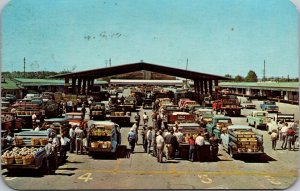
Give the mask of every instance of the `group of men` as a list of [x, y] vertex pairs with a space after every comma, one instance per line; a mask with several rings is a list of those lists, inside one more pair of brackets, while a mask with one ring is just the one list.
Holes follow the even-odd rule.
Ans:
[[295, 150], [296, 142], [295, 144], [297, 134], [297, 130], [298, 126], [296, 122], [292, 123], [289, 127], [288, 123], [281, 121], [278, 124], [278, 132], [277, 130], [273, 130], [271, 133], [272, 149], [275, 150], [277, 150], [276, 149], [278, 138], [281, 142], [282, 140], [281, 149], [287, 149], [287, 145], [289, 152], [292, 148], [293, 145], [293, 150]]

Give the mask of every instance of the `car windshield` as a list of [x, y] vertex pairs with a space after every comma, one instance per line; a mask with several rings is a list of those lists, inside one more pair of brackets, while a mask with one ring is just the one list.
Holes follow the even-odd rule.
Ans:
[[216, 121], [218, 122], [216, 123], [231, 123], [231, 119], [220, 119]]
[[262, 117], [267, 115], [265, 114], [267, 113], [257, 113], [257, 116], [262, 116]]

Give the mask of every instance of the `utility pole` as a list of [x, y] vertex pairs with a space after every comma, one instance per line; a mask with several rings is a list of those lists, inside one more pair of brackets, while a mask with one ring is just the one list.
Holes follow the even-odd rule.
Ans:
[[264, 64], [263, 73], [263, 77], [262, 81], [265, 81], [266, 80], [265, 73], [265, 61], [264, 59]]
[[25, 79], [25, 72], [26, 64], [26, 60], [24, 56], [24, 69], [23, 76]]
[[109, 58], [109, 67], [111, 67], [111, 58]]

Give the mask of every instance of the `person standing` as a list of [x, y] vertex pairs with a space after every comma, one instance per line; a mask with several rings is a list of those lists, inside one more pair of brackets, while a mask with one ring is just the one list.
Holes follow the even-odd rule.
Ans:
[[135, 153], [134, 152], [136, 141], [136, 134], [134, 129], [132, 128], [131, 128], [129, 133], [128, 134], [128, 141], [130, 148], [131, 153]]
[[55, 155], [54, 151], [55, 153], [54, 145], [52, 144], [54, 139], [50, 138], [49, 137], [48, 142], [45, 146], [46, 156], [46, 162], [48, 173], [49, 174], [54, 174], [54, 172], [56, 168], [56, 162]]
[[213, 161], [217, 161], [218, 159], [218, 153], [219, 147], [218, 149], [219, 139], [215, 138], [215, 134], [212, 134], [210, 138], [209, 138], [211, 153], [211, 157]]
[[143, 119], [144, 127], [147, 123], [148, 125], [148, 116], [145, 111], [143, 115]]
[[276, 147], [278, 138], [278, 134], [276, 129], [273, 129], [271, 135], [270, 135], [272, 143], [272, 149], [275, 150], [276, 150]]
[[139, 128], [137, 121], [133, 124], [132, 129], [134, 130], [135, 134], [135, 144], [137, 144], [138, 140], [138, 126]]
[[37, 116], [35, 112], [32, 114], [32, 125], [33, 131], [36, 127], [36, 124]]
[[85, 119], [86, 109], [84, 104], [82, 104], [82, 110], [81, 108], [82, 117], [81, 117], [83, 121]]
[[177, 140], [175, 136], [174, 137], [174, 132], [172, 129], [169, 134], [167, 134], [165, 138], [165, 142], [167, 150], [166, 156], [167, 158], [167, 160], [174, 158], [174, 151], [176, 147]]
[[280, 133], [281, 131], [282, 141], [283, 141], [281, 147], [282, 149], [286, 149], [287, 143], [287, 132], [289, 128], [288, 129], [288, 125], [286, 122], [285, 125], [281, 128]]
[[162, 132], [160, 129], [158, 132], [158, 136], [156, 137], [157, 153], [157, 160], [160, 164], [161, 163], [163, 162], [163, 158], [164, 142], [164, 138], [162, 136]]
[[153, 131], [151, 126], [149, 126], [147, 132], [146, 133], [146, 137], [148, 145], [148, 151], [147, 149], [148, 153], [149, 155], [150, 153], [151, 147], [153, 144], [153, 135], [152, 137]]
[[75, 129], [76, 145], [76, 155], [77, 153], [77, 156], [80, 149], [80, 154], [83, 154], [83, 139], [85, 135], [84, 136], [84, 132], [78, 124]]
[[136, 124], [137, 126], [137, 130], [139, 128], [140, 122], [140, 116], [138, 111], [137, 113], [134, 118], [135, 118]]
[[61, 144], [60, 147], [60, 155], [62, 158], [66, 158], [67, 147], [70, 141], [71, 140], [66, 137], [66, 132], [63, 132], [61, 136], [60, 143]]
[[198, 161], [201, 161], [202, 159], [201, 154], [202, 148], [204, 144], [204, 138], [201, 133], [198, 133], [198, 135], [195, 140], [195, 142], [196, 148], [195, 146]]
[[153, 143], [152, 141], [153, 145], [153, 150], [152, 155], [155, 157], [157, 157], [157, 145], [156, 138], [158, 135], [158, 128], [155, 128], [154, 132], [152, 133], [152, 137]]
[[155, 111], [154, 110], [151, 116], [153, 124], [153, 127], [156, 128], [157, 126], [157, 112]]
[[142, 138], [142, 142], [143, 148], [145, 153], [147, 153], [148, 141], [146, 137], [146, 130], [144, 129], [142, 129], [141, 134]]
[[289, 127], [288, 131], [287, 132], [287, 138], [288, 146], [288, 150], [291, 151], [291, 147], [293, 144], [293, 150], [295, 150], [294, 137], [296, 132], [294, 131], [292, 127]]
[[193, 162], [194, 161], [194, 157], [195, 145], [195, 141], [192, 134], [191, 134], [188, 140], [189, 148], [189, 160]]
[[69, 130], [70, 143], [70, 147], [69, 152], [72, 153], [74, 152], [75, 142], [76, 137], [75, 130], [75, 126], [71, 126], [71, 128]]

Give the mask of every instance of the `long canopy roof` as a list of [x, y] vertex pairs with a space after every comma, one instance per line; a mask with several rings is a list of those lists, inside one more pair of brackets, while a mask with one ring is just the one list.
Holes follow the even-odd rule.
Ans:
[[140, 63], [136, 63], [120, 65], [109, 67], [95, 69], [91, 70], [87, 70], [78, 72], [62, 74], [53, 76], [50, 78], [88, 78], [93, 79], [97, 78], [110, 76], [127, 73], [144, 70], [146, 71], [150, 71], [164, 74], [178, 77], [196, 80], [229, 80], [228, 78], [221, 76], [203, 73], [196, 72], [192, 71], [169, 67], [153, 64], [149, 63], [139, 62]]

